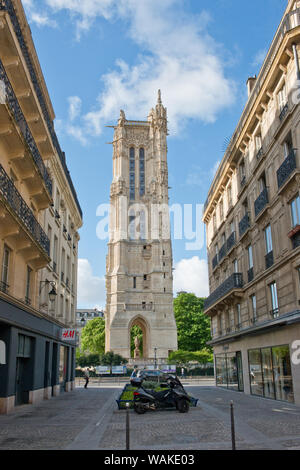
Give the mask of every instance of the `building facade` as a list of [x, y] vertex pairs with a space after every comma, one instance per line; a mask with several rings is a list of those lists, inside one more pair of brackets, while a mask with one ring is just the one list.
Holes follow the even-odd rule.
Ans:
[[77, 346], [81, 351], [81, 338], [82, 330], [90, 320], [92, 320], [96, 318], [104, 318], [104, 312], [99, 310], [96, 308], [94, 309], [77, 309], [76, 312], [76, 320], [77, 342]]
[[143, 333], [143, 351], [141, 359], [145, 361], [159, 361], [167, 358], [170, 351], [177, 349], [177, 332], [173, 309], [173, 299], [172, 252], [168, 205], [167, 130], [167, 113], [162, 104], [159, 91], [157, 106], [151, 110], [147, 121], [129, 121], [122, 110], [118, 124], [114, 129], [113, 152], [113, 181], [111, 186], [110, 237], [108, 248], [106, 275], [107, 300], [105, 313], [106, 325], [106, 351], [110, 350], [131, 360], [130, 341], [130, 330], [135, 325], [140, 327]]
[[0, 351], [0, 413], [6, 413], [16, 405], [36, 402], [72, 388], [74, 384], [75, 356], [75, 342], [65, 329], [75, 328], [76, 286], [78, 230], [82, 224], [82, 212], [53, 125], [54, 114], [24, 11], [20, 0], [1, 0], [0, 5], [0, 232]]
[[239, 390], [249, 394], [300, 404], [300, 215], [300, 72], [299, 66], [300, 44], [300, 2], [290, 1], [286, 10], [258, 76], [250, 78], [247, 83], [249, 97], [237, 127], [213, 181], [205, 204], [203, 219], [206, 225], [210, 296], [205, 301], [205, 313], [211, 317], [212, 346], [214, 350], [217, 385]]

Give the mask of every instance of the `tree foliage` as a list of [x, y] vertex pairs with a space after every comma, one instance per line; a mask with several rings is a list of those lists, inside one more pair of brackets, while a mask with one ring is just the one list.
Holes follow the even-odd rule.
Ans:
[[100, 355], [98, 354], [83, 354], [79, 352], [76, 352], [76, 362], [77, 366], [82, 367], [87, 367], [96, 366], [100, 365]]
[[203, 312], [204, 298], [198, 298], [195, 294], [180, 292], [174, 300], [174, 313], [177, 326], [178, 336], [178, 349], [184, 351], [200, 351], [204, 349], [212, 350], [206, 343], [211, 339], [210, 324], [210, 320]]
[[100, 354], [104, 353], [105, 349], [105, 321], [102, 317], [98, 317], [87, 322], [86, 326], [82, 329], [81, 338], [81, 346], [83, 351], [87, 351], [91, 353]]
[[104, 365], [115, 366], [124, 364], [125, 365], [128, 361], [120, 355], [118, 354], [114, 354], [114, 353], [110, 351], [104, 354], [101, 354], [100, 359], [101, 366], [102, 365]]
[[200, 351], [186, 351], [180, 350], [171, 352], [168, 359], [170, 364], [176, 364], [179, 366], [187, 366], [191, 362], [196, 362], [201, 364], [205, 364], [213, 362], [213, 356], [212, 352], [205, 348]]

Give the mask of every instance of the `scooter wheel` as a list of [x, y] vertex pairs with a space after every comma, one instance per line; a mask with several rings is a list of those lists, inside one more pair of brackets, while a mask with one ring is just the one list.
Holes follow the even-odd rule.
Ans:
[[134, 406], [134, 411], [138, 414], [143, 414], [147, 411], [146, 410], [142, 403], [135, 403]]
[[187, 400], [181, 399], [177, 401], [177, 407], [176, 405], [177, 410], [181, 413], [185, 413], [189, 411], [189, 402]]

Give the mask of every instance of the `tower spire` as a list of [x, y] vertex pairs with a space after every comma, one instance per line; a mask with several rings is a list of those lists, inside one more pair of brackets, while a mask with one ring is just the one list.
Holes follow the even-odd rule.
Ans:
[[159, 88], [158, 93], [158, 99], [157, 103], [158, 105], [162, 105], [161, 95], [161, 91]]

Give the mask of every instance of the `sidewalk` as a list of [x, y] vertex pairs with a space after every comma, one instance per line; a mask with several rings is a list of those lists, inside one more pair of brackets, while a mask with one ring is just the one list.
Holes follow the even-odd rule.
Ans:
[[[197, 407], [191, 407], [189, 413], [181, 414], [175, 410], [164, 410], [138, 415], [130, 409], [130, 441], [132, 449], [157, 450], [206, 450], [231, 449], [230, 403], [233, 399], [234, 405], [237, 449], [276, 449], [281, 450], [300, 449], [300, 407], [290, 404], [251, 396], [218, 388], [195, 385], [187, 387], [187, 391], [200, 400]], [[103, 449], [112, 450], [125, 450], [125, 430], [126, 412], [118, 409], [116, 401], [122, 388], [109, 386], [101, 387], [94, 385], [86, 389], [80, 387], [73, 391], [43, 402], [38, 405], [26, 405], [17, 408], [9, 415], [0, 415], [0, 450], [8, 449], [83, 450]]]

